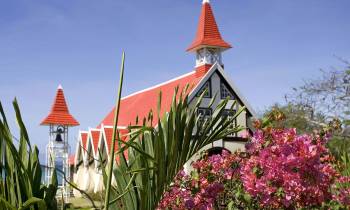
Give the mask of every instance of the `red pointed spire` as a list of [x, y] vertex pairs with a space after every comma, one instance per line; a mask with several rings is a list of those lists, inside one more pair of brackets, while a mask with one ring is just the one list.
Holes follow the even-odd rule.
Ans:
[[231, 45], [224, 41], [222, 38], [215, 20], [215, 18], [210, 5], [209, 0], [203, 0], [202, 8], [199, 22], [197, 32], [195, 39], [188, 49], [186, 50], [189, 51], [194, 51], [199, 48], [202, 47], [206, 46], [213, 47], [218, 47], [224, 49], [232, 48], [231, 47]]
[[41, 122], [41, 125], [48, 125], [53, 124], [58, 125], [75, 126], [79, 125], [79, 123], [69, 112], [68, 108], [61, 85], [60, 85], [57, 90], [55, 100], [52, 106], [51, 111], [47, 117]]

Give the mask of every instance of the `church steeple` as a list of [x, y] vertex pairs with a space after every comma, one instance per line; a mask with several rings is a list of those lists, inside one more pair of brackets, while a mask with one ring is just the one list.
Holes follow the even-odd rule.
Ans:
[[60, 169], [66, 176], [59, 176], [58, 183], [58, 188], [57, 195], [62, 195], [66, 200], [70, 195], [70, 190], [69, 186], [65, 181], [66, 177], [70, 181], [70, 175], [69, 154], [70, 150], [68, 134], [69, 127], [78, 126], [79, 122], [70, 114], [64, 95], [63, 89], [61, 85], [59, 85], [56, 92], [56, 96], [50, 112], [48, 116], [41, 122], [41, 125], [49, 125], [49, 139], [48, 143], [46, 147], [46, 166], [47, 166], [45, 171], [46, 181], [47, 184], [51, 182], [53, 170]]
[[231, 48], [231, 45], [222, 39], [222, 38], [217, 25], [215, 19], [209, 0], [203, 0], [201, 12], [198, 27], [196, 36], [194, 40], [190, 46], [187, 51], [196, 53], [196, 69], [200, 75], [207, 72], [212, 65], [216, 62], [222, 65], [222, 61], [221, 52], [227, 49]]
[[71, 126], [75, 126], [79, 125], [79, 123], [69, 112], [67, 104], [64, 95], [63, 89], [61, 85], [59, 85], [57, 89], [56, 96], [50, 112], [48, 116], [41, 122], [41, 125], [60, 125]]

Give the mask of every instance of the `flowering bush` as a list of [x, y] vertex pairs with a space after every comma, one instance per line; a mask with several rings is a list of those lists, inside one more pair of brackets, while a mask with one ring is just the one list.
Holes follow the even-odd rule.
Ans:
[[249, 157], [243, 164], [241, 172], [241, 177], [245, 190], [257, 200], [261, 207], [274, 208], [291, 207], [304, 207], [321, 206], [323, 202], [330, 200], [332, 196], [329, 190], [337, 174], [328, 159], [328, 153], [325, 147], [326, 139], [319, 136], [301, 135], [297, 135], [295, 129], [267, 129], [267, 131], [258, 130], [247, 145], [247, 150]]
[[340, 177], [337, 181], [332, 187], [333, 195], [333, 200], [342, 206], [346, 207], [347, 205], [349, 208], [350, 204], [350, 177], [346, 176], [342, 177]]
[[169, 191], [165, 193], [162, 200], [159, 205], [159, 209], [171, 208], [172, 209], [212, 209], [219, 194], [225, 190], [225, 184], [227, 184], [227, 180], [235, 180], [239, 179], [239, 163], [242, 159], [236, 155], [231, 155], [227, 152], [223, 152], [223, 155], [214, 155], [210, 157], [206, 157], [193, 163], [192, 165], [195, 170], [191, 172], [191, 176], [185, 174], [183, 170], [177, 175]]
[[212, 209], [229, 205], [236, 208], [259, 208], [263, 209], [288, 208], [292, 209], [305, 208], [330, 208], [330, 204], [346, 208], [350, 205], [350, 178], [340, 176], [333, 166], [334, 162], [325, 145], [328, 139], [328, 135], [297, 135], [295, 129], [287, 129], [267, 128], [257, 130], [246, 145], [246, 152], [238, 152], [231, 154], [225, 151], [221, 155], [205, 156], [192, 164], [194, 169], [189, 176], [182, 170], [176, 177], [170, 188], [164, 195], [158, 207], [160, 209]]

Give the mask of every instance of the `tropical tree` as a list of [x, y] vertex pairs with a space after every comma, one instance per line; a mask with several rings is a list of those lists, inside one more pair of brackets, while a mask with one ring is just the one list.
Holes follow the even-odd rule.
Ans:
[[350, 108], [350, 64], [347, 60], [342, 60], [342, 62], [345, 66], [341, 69], [335, 68], [328, 70], [321, 70], [321, 74], [319, 78], [313, 79], [305, 80], [303, 85], [297, 88], [293, 88], [293, 92], [286, 95], [286, 100], [288, 102], [302, 106], [310, 111], [310, 116], [312, 119], [313, 114], [320, 113], [324, 116], [329, 120], [336, 118], [340, 119], [344, 125], [349, 125], [350, 113], [349, 106]]
[[318, 113], [311, 118], [310, 110], [299, 104], [288, 103], [284, 105], [276, 104], [265, 110], [263, 114], [262, 113], [262, 118], [283, 118], [283, 120], [273, 120], [268, 122], [273, 126], [296, 128], [299, 134], [307, 133], [310, 134], [317, 130], [322, 129], [326, 125], [326, 121], [325, 117], [322, 113]]
[[278, 104], [274, 105], [265, 111], [262, 115], [265, 117], [274, 111], [279, 111], [284, 114], [285, 120], [282, 122], [285, 127], [290, 127], [297, 128], [299, 133], [308, 133], [310, 134], [317, 130], [321, 129], [329, 124], [339, 124], [339, 129], [333, 133], [332, 139], [328, 143], [328, 147], [334, 156], [341, 160], [341, 158], [343, 151], [350, 152], [350, 68], [350, 62], [343, 60], [344, 68], [334, 68], [330, 70], [321, 70], [321, 76], [316, 79], [305, 80], [302, 86], [294, 88], [292, 92], [286, 94], [286, 104]]

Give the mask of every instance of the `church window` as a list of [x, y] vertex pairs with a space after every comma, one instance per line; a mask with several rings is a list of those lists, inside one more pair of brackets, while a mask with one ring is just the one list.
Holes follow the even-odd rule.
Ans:
[[201, 96], [201, 95], [205, 90], [206, 92], [203, 97], [206, 98], [211, 98], [211, 83], [209, 79], [200, 90], [197, 95], [197, 97]]
[[236, 110], [226, 109], [225, 109], [222, 114], [223, 117], [227, 117], [227, 120], [231, 122], [230, 128], [235, 128], [233, 127], [237, 126], [237, 119], [235, 118], [234, 117], [236, 113]]
[[228, 98], [232, 100], [234, 99], [234, 97], [232, 93], [227, 87], [225, 83], [221, 82], [220, 87], [221, 99], [225, 99]]
[[211, 108], [198, 108], [197, 113], [200, 117], [200, 123], [204, 123], [204, 121], [209, 119], [211, 117], [212, 113], [212, 112]]

